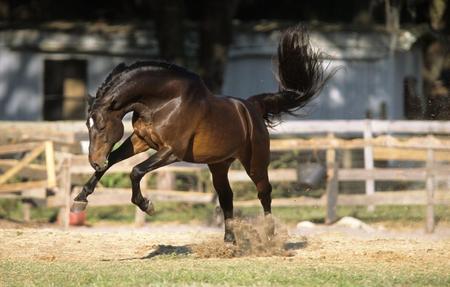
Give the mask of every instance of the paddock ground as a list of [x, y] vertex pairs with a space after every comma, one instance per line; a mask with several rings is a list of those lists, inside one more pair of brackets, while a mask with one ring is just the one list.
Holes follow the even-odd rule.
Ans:
[[233, 286], [238, 285], [269, 286], [279, 285], [292, 286], [337, 286], [450, 286], [450, 230], [445, 226], [432, 235], [425, 234], [420, 230], [396, 231], [376, 230], [369, 232], [341, 227], [319, 226], [313, 229], [288, 229], [278, 225], [279, 234], [266, 248], [247, 235], [246, 246], [233, 247], [222, 243], [222, 229], [193, 225], [150, 225], [137, 229], [130, 226], [106, 226], [71, 228], [67, 232], [51, 226], [27, 226], [3, 223], [0, 232], [0, 286], [144, 286], [153, 285]]

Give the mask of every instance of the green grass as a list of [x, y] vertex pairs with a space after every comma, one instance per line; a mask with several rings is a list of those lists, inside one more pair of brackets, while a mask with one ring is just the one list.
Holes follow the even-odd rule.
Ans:
[[[350, 216], [358, 218], [367, 223], [389, 223], [403, 225], [423, 223], [425, 219], [425, 207], [421, 206], [378, 206], [374, 212], [369, 212], [366, 207], [338, 207], [338, 217]], [[203, 223], [207, 223], [212, 219], [214, 208], [213, 204], [197, 204], [160, 202], [156, 204], [157, 213], [153, 216], [147, 216], [147, 222], [170, 222], [189, 223], [193, 221]], [[304, 207], [273, 207], [273, 214], [284, 223], [292, 225], [304, 220], [311, 221], [317, 223], [323, 223], [326, 211], [324, 207], [315, 207], [308, 206]], [[102, 220], [129, 223], [133, 222], [135, 209], [134, 206], [115, 206], [111, 207], [93, 207], [88, 209], [88, 222], [95, 223]], [[235, 209], [237, 216], [242, 217], [255, 217], [262, 214], [262, 208], [258, 206]], [[435, 212], [437, 222], [450, 222], [450, 209], [445, 206], [436, 206]]]
[[174, 256], [170, 255], [152, 259], [123, 262], [114, 261], [110, 262], [78, 262], [14, 261], [10, 260], [0, 261], [0, 281], [3, 286], [175, 286], [195, 285], [210, 286], [450, 286], [450, 274], [444, 270], [422, 266], [407, 266], [401, 265], [389, 266], [382, 263], [361, 264], [320, 264], [304, 263], [300, 260], [274, 257], [269, 258], [211, 259], [195, 259], [189, 256]]
[[[374, 212], [368, 212], [366, 207], [338, 207], [337, 213], [339, 217], [350, 216], [358, 218], [368, 223], [391, 223], [398, 226], [414, 224], [422, 224], [425, 219], [425, 206], [377, 206]], [[201, 223], [209, 223], [213, 217], [215, 206], [212, 204], [195, 204], [183, 203], [155, 202], [157, 213], [153, 216], [147, 216], [147, 222], [168, 222], [189, 223], [194, 221]], [[94, 207], [88, 207], [87, 212], [88, 223], [94, 224], [100, 221], [113, 221], [119, 223], [130, 223], [134, 222], [135, 208], [132, 204], [124, 206]], [[278, 219], [287, 224], [294, 224], [300, 221], [306, 220], [318, 223], [323, 223], [325, 215], [325, 208], [321, 207], [305, 206], [306, 207], [273, 207], [273, 213]], [[22, 217], [21, 212], [21, 202], [12, 200], [0, 200], [0, 218], [7, 218], [19, 221]], [[56, 219], [57, 209], [53, 208], [48, 208], [41, 207], [32, 209], [32, 220], [40, 222], [48, 222]], [[235, 208], [235, 212], [237, 216], [248, 217], [253, 217], [262, 214], [262, 209], [259, 205], [253, 207]], [[436, 222], [445, 222], [450, 223], [450, 208], [443, 206], [435, 206]]]
[[[187, 223], [195, 221], [205, 222], [211, 218], [213, 214], [214, 206], [211, 204], [207, 205], [203, 204], [173, 203], [165, 202], [155, 203], [156, 213], [152, 216], [147, 216], [147, 222], [170, 222]], [[130, 223], [134, 221], [136, 207], [131, 205], [127, 206], [92, 207], [88, 207], [87, 216], [88, 222], [93, 223], [101, 221], [117, 221], [126, 223]]]

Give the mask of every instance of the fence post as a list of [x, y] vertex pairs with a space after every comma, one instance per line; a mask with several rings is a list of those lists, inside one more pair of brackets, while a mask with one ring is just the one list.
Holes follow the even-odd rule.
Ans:
[[63, 157], [63, 161], [61, 169], [60, 188], [61, 186], [60, 193], [64, 204], [60, 208], [58, 217], [62, 226], [66, 229], [69, 227], [70, 208], [71, 198], [71, 169], [70, 171], [71, 163], [71, 157], [68, 153], [67, 155]]
[[426, 177], [426, 186], [427, 198], [426, 221], [426, 233], [433, 233], [435, 228], [434, 204], [435, 181], [434, 174], [434, 150], [431, 148], [427, 148]]
[[[331, 146], [331, 147], [327, 149], [326, 155], [327, 171], [327, 179], [326, 202], [327, 211], [326, 214], [325, 223], [328, 224], [334, 223], [337, 219], [337, 211], [338, 189], [338, 164], [336, 161], [336, 152], [335, 147]], [[330, 145], [333, 145], [333, 140], [334, 136], [331, 132], [328, 136]]]
[[[140, 210], [140, 208], [136, 206], [135, 213], [135, 227], [141, 227], [145, 225], [146, 213]], [[144, 194], [146, 196], [148, 196], [148, 194], [146, 194], [148, 189], [148, 182], [149, 178], [148, 175], [150, 174], [146, 174], [142, 179], [140, 184], [141, 190]]]
[[[373, 149], [372, 144], [369, 142], [371, 141], [373, 137], [371, 120], [366, 120], [366, 122], [364, 130], [364, 138], [365, 142], [364, 149], [364, 168], [367, 170], [371, 170], [374, 168]], [[367, 196], [372, 196], [375, 192], [375, 184], [373, 179], [366, 179], [365, 184], [365, 192]], [[368, 205], [367, 209], [369, 210], [367, 211], [372, 211], [376, 210], [374, 205]]]
[[52, 141], [46, 141], [45, 144], [45, 158], [46, 164], [47, 176], [48, 188], [53, 188], [57, 185], [56, 182], [56, 172], [55, 165], [54, 150], [54, 146]]
[[26, 222], [29, 222], [31, 219], [31, 209], [32, 205], [29, 201], [25, 200], [23, 200], [22, 203], [23, 216], [23, 220]]
[[157, 174], [157, 189], [160, 190], [174, 190], [175, 184], [175, 175], [173, 172], [169, 171], [158, 171]]

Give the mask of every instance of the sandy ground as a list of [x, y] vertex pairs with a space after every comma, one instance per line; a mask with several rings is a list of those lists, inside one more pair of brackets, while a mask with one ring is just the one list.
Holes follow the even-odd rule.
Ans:
[[399, 232], [382, 230], [375, 230], [370, 232], [342, 227], [317, 226], [311, 229], [285, 229], [277, 225], [279, 235], [269, 243], [259, 238], [255, 239], [245, 234], [253, 230], [245, 230], [238, 238], [238, 247], [222, 244], [222, 229], [202, 226], [180, 225], [149, 225], [143, 228], [123, 227], [73, 227], [66, 231], [53, 227], [40, 227], [9, 225], [2, 224], [0, 231], [0, 259], [21, 259], [37, 261], [88, 261], [131, 260], [156, 257], [167, 254], [187, 255], [199, 258], [249, 256], [284, 256], [304, 261], [328, 263], [343, 263], [347, 261], [366, 263], [410, 264], [414, 265], [427, 263], [443, 268], [446, 264], [450, 268], [450, 229], [438, 230], [434, 235], [428, 235], [420, 231]]

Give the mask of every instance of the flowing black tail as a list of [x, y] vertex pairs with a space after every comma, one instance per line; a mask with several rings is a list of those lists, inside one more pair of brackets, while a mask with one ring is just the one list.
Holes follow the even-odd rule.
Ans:
[[279, 43], [278, 50], [278, 79], [280, 87], [279, 92], [259, 94], [251, 97], [247, 100], [255, 102], [260, 106], [267, 126], [272, 126], [279, 120], [281, 115], [285, 113], [290, 114], [305, 106], [321, 89], [326, 81], [329, 77], [325, 78], [320, 53], [313, 51], [309, 43], [309, 37], [304, 27], [299, 25], [294, 27], [289, 28], [282, 33]]

